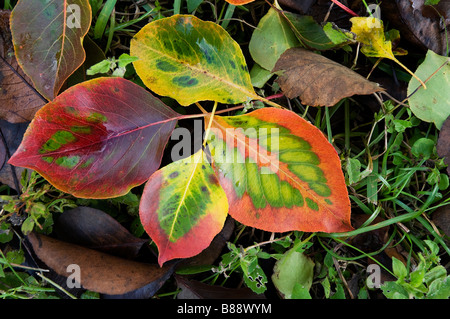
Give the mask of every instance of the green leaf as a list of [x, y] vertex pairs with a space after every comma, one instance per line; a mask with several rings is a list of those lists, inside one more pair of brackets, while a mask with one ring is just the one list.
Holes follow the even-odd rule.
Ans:
[[285, 52], [288, 48], [299, 46], [300, 44], [287, 22], [274, 8], [270, 8], [266, 15], [262, 17], [252, 35], [249, 45], [249, 51], [254, 61], [266, 70], [271, 71], [274, 67], [281, 54]]
[[422, 159], [429, 159], [434, 154], [435, 146], [435, 142], [432, 140], [428, 138], [419, 138], [413, 145], [411, 149], [411, 153], [416, 157]]
[[427, 295], [427, 299], [449, 299], [450, 297], [450, 276], [448, 276], [443, 278], [439, 278], [435, 280], [430, 284], [429, 291]]
[[323, 28], [316, 22], [312, 16], [304, 16], [286, 12], [286, 16], [292, 24], [296, 35], [300, 42], [310, 48], [317, 50], [328, 50], [340, 47], [350, 42], [351, 38], [351, 35], [345, 33], [330, 23], [329, 23]]
[[402, 279], [406, 278], [408, 272], [405, 266], [401, 261], [394, 257], [392, 257], [392, 265], [393, 271], [396, 277], [398, 277], [398, 279]]
[[274, 268], [274, 272], [272, 276], [272, 281], [277, 289], [285, 299], [289, 299], [293, 298], [294, 289], [296, 285], [300, 285], [301, 291], [297, 288], [296, 295], [298, 298], [298, 293], [302, 291], [302, 295], [309, 291], [312, 284], [314, 264], [312, 260], [302, 253], [296, 252], [294, 248], [286, 252], [281, 259], [277, 261]]
[[447, 273], [446, 269], [441, 265], [438, 265], [427, 271], [424, 277], [424, 282], [429, 286], [434, 280], [445, 277]]
[[246, 62], [240, 47], [223, 28], [212, 22], [206, 22], [189, 15], [175, 15], [168, 18], [152, 21], [140, 30], [131, 41], [130, 55], [140, 58], [134, 64], [137, 73], [147, 87], [157, 94], [174, 98], [182, 105], [187, 106], [198, 101], [209, 100], [231, 104], [241, 103], [251, 99], [259, 98], [254, 91], [252, 85]]
[[396, 282], [392, 281], [387, 281], [380, 287], [386, 297], [390, 299], [409, 299], [409, 295], [406, 289]]
[[409, 82], [407, 91], [410, 107], [413, 114], [423, 121], [434, 123], [437, 128], [441, 129], [443, 123], [450, 115], [450, 85], [450, 66], [448, 57], [441, 56], [429, 50], [424, 60], [416, 70], [415, 75], [423, 81], [428, 80], [426, 91], [414, 77]]
[[0, 243], [6, 243], [13, 239], [14, 234], [13, 230], [11, 228], [11, 224], [4, 222], [0, 224]]

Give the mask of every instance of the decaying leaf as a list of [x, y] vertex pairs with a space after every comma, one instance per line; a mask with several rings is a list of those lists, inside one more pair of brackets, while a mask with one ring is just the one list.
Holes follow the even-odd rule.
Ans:
[[[395, 50], [392, 45], [392, 41], [386, 35], [383, 24], [383, 21], [377, 18], [371, 17], [354, 17], [349, 20], [352, 22], [351, 32], [356, 33], [356, 40], [362, 44], [361, 51], [364, 55], [370, 57], [387, 58], [394, 61], [419, 81], [425, 89], [426, 86], [420, 79], [416, 77], [412, 71], [411, 71], [396, 58], [395, 55], [404, 55], [408, 52], [399, 49]], [[398, 33], [394, 32], [390, 36], [398, 38]]]
[[30, 77], [38, 91], [49, 100], [55, 98], [66, 80], [85, 60], [85, 52], [82, 45], [83, 39], [88, 31], [91, 24], [91, 8], [88, 0], [56, 1], [31, 1], [20, 0], [15, 6], [11, 16], [11, 29], [16, 57], [19, 64], [25, 73]]
[[181, 292], [177, 296], [178, 299], [265, 299], [264, 294], [258, 294], [254, 293], [251, 289], [246, 287], [242, 288], [229, 288], [223, 287], [216, 285], [210, 285], [194, 280], [190, 280], [183, 276], [176, 275], [176, 280], [178, 287], [181, 288]]
[[413, 44], [415, 47], [423, 49], [424, 51], [431, 50], [440, 55], [447, 55], [447, 44], [450, 40], [450, 33], [445, 31], [446, 23], [448, 28], [449, 22], [443, 23], [440, 16], [437, 12], [444, 16], [444, 19], [449, 19], [449, 5], [448, 0], [441, 0], [436, 7], [438, 11], [434, 10], [431, 6], [424, 5], [425, 0], [393, 0], [389, 1], [382, 1], [380, 5], [382, 9], [383, 18], [387, 20], [395, 28], [399, 30], [403, 38]]
[[449, 166], [447, 168], [447, 172], [450, 176], [450, 117], [447, 117], [443, 123], [443, 124], [440, 130], [439, 136], [437, 142], [436, 149], [438, 156], [444, 158], [444, 163]]
[[31, 233], [26, 237], [32, 246], [34, 254], [46, 265], [60, 275], [67, 277], [73, 274], [74, 270], [70, 265], [78, 265], [81, 273], [78, 278], [82, 287], [89, 290], [109, 295], [124, 295], [139, 290], [144, 290], [144, 294], [146, 298], [151, 297], [162, 285], [165, 281], [172, 273], [173, 269], [173, 265], [160, 267], [156, 264], [147, 264], [125, 259], [107, 254], [80, 246], [68, 243], [43, 235], [35, 233]]
[[55, 227], [55, 232], [61, 240], [114, 255], [126, 258], [134, 258], [147, 240], [135, 237], [130, 232], [111, 216], [100, 210], [89, 207], [83, 207], [81, 206], [64, 212], [57, 220]]
[[9, 23], [10, 11], [0, 10], [0, 101], [0, 119], [4, 119], [11, 123], [19, 123], [31, 121], [36, 111], [42, 107], [46, 102], [33, 88], [30, 80], [20, 68], [14, 55], [14, 48], [12, 43], [12, 39], [9, 27]]
[[4, 120], [0, 120], [0, 134], [3, 136], [0, 136], [0, 183], [6, 184], [13, 189], [19, 191], [21, 186], [18, 181], [20, 181], [21, 175], [25, 168], [15, 167], [7, 163], [8, 158], [8, 154], [10, 155], [14, 153], [17, 149], [20, 143], [27, 128], [28, 123], [10, 123]]
[[355, 95], [367, 95], [384, 90], [378, 84], [367, 80], [362, 76], [346, 67], [323, 56], [301, 48], [293, 48], [286, 51], [280, 58], [276, 64], [273, 72], [284, 71], [284, 73], [279, 77], [278, 82], [285, 95], [289, 98], [299, 97], [303, 104], [313, 106], [333, 106], [343, 98]]

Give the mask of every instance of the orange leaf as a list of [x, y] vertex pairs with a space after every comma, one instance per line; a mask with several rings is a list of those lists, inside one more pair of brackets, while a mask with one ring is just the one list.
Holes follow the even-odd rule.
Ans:
[[255, 0], [225, 0], [229, 3], [235, 5], [244, 5], [252, 2]]
[[313, 232], [319, 231], [332, 232], [351, 231], [350, 218], [350, 203], [339, 157], [333, 147], [327, 140], [321, 131], [293, 112], [275, 108], [263, 108], [245, 115], [229, 117], [215, 117], [211, 129], [211, 134], [208, 142], [213, 160], [213, 164], [220, 182], [225, 191], [229, 204], [229, 214], [243, 224], [272, 232], [282, 232], [295, 230]]

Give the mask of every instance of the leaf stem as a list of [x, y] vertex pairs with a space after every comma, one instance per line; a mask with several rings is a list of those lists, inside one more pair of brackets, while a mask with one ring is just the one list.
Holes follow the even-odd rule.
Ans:
[[410, 74], [417, 80], [418, 80], [423, 87], [424, 89], [428, 89], [427, 88], [424, 82], [410, 70], [397, 59], [398, 58], [392, 57], [394, 61], [398, 64], [406, 71]]
[[212, 123], [215, 113], [218, 103], [219, 102], [215, 102], [211, 114], [207, 128], [205, 132], [205, 134], [203, 144], [203, 149], [206, 145], [206, 141], [208, 140], [209, 134], [211, 127]]

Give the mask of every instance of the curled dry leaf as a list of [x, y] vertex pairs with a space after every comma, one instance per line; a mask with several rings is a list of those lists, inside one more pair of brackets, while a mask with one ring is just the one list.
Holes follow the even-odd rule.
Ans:
[[34, 252], [39, 259], [59, 275], [68, 277], [73, 271], [68, 272], [69, 266], [74, 264], [80, 267], [81, 273], [79, 277], [81, 286], [86, 289], [108, 295], [123, 295], [144, 288], [146, 297], [152, 296], [172, 273], [173, 269], [173, 265], [160, 268], [158, 265], [142, 263], [113, 256], [101, 252], [65, 242], [44, 235], [31, 233], [26, 237], [32, 246]]
[[18, 123], [31, 121], [36, 111], [46, 103], [31, 86], [31, 82], [19, 66], [14, 55], [14, 50], [9, 25], [10, 11], [0, 10], [0, 100], [1, 107], [0, 110], [0, 118], [8, 121], [11, 123]]
[[355, 95], [366, 95], [385, 90], [376, 83], [369, 81], [354, 71], [323, 56], [301, 48], [292, 48], [283, 53], [274, 68], [273, 72], [284, 71], [284, 73], [279, 77], [278, 82], [285, 95], [289, 98], [299, 97], [303, 104], [313, 106], [333, 106], [343, 98]]

